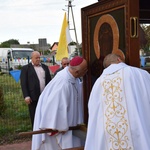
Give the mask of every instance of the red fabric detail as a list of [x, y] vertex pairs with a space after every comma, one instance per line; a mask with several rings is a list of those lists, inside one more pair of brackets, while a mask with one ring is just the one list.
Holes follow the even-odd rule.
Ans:
[[58, 131], [55, 131], [51, 132], [50, 136], [52, 136], [58, 133]]
[[53, 66], [49, 66], [49, 69], [53, 72], [51, 73], [55, 73], [56, 70], [60, 68], [60, 65], [55, 65]]
[[71, 67], [72, 66], [76, 66], [80, 65], [83, 61], [83, 58], [79, 56], [75, 56], [70, 62]]

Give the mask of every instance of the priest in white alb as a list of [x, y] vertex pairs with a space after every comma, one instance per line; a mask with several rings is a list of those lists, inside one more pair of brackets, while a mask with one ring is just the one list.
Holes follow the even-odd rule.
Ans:
[[70, 61], [70, 62], [69, 66], [65, 67], [62, 71], [58, 72], [57, 74], [45, 88], [40, 97], [39, 100], [36, 111], [34, 125], [34, 131], [48, 129], [57, 130], [57, 132], [46, 133], [38, 134], [33, 135], [32, 140], [32, 150], [58, 150], [70, 148], [75, 147], [80, 147], [82, 143], [80, 139], [72, 134], [72, 130], [67, 130], [70, 128], [68, 127], [76, 126], [83, 123], [83, 104], [82, 97], [83, 99], [82, 90], [82, 83], [79, 77], [82, 77], [87, 71], [87, 64], [86, 60], [81, 57], [77, 56]]
[[88, 105], [89, 115], [87, 135], [85, 147], [85, 150], [150, 150], [150, 91], [150, 76], [148, 72], [139, 68], [134, 67], [127, 65], [123, 63], [119, 56], [114, 54], [110, 54], [105, 57], [103, 64], [105, 68], [101, 76], [97, 80], [94, 85], [91, 92]]

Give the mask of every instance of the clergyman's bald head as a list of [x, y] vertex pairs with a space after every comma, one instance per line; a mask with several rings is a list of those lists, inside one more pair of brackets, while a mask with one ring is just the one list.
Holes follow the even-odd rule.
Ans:
[[121, 56], [119, 56], [115, 54], [111, 53], [112, 54], [108, 54], [104, 59], [103, 64], [104, 68], [106, 68], [110, 65], [113, 64], [117, 64], [121, 62], [123, 62], [120, 57]]

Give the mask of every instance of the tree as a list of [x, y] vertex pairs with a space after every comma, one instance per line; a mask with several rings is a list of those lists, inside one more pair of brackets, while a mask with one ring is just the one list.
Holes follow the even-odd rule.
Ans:
[[146, 37], [147, 42], [144, 48], [144, 51], [148, 51], [150, 47], [150, 25], [145, 24], [141, 24], [141, 28], [142, 28], [145, 34], [145, 39]]
[[12, 45], [10, 44], [20, 44], [18, 40], [14, 39], [10, 39], [10, 40], [2, 42], [0, 45], [1, 48], [5, 48], [3, 47], [8, 48]]

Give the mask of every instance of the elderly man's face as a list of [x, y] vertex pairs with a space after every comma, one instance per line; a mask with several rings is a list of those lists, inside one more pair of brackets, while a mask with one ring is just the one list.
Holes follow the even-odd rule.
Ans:
[[40, 54], [35, 52], [34, 54], [33, 52], [32, 59], [32, 63], [36, 66], [38, 66], [40, 63]]

